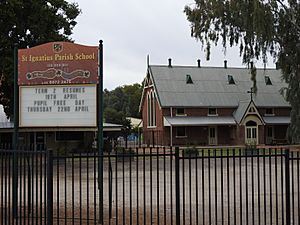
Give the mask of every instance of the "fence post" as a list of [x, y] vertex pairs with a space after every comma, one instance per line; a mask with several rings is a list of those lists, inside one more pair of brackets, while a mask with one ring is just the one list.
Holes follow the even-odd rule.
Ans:
[[290, 225], [291, 224], [290, 217], [290, 172], [289, 159], [290, 161], [289, 155], [289, 151], [287, 148], [285, 151], [285, 180], [286, 198], [286, 225]]
[[46, 154], [47, 160], [47, 199], [47, 225], [52, 225], [53, 223], [53, 153], [52, 149], [49, 149]]
[[14, 145], [13, 154], [13, 174], [12, 195], [13, 193], [12, 199], [13, 217], [13, 218], [17, 218], [18, 214], [18, 156], [17, 149]]
[[180, 166], [179, 159], [179, 147], [176, 147], [175, 150], [175, 186], [176, 204], [176, 225], [180, 225], [180, 173], [180, 169], [179, 164]]

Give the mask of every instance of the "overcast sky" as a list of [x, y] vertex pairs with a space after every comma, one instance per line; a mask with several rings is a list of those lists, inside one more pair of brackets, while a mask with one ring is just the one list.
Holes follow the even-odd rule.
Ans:
[[[67, 0], [70, 2], [77, 2], [82, 11], [81, 15], [77, 19], [78, 24], [76, 25], [72, 38], [77, 43], [87, 45], [98, 45], [100, 39], [102, 39], [104, 44], [104, 88], [111, 90], [118, 86], [136, 83], [141, 83], [145, 76], [147, 65], [147, 55], [150, 55], [150, 64], [168, 64], [168, 58], [172, 58], [173, 65], [196, 65], [197, 59], [201, 59], [202, 66], [223, 66], [223, 62], [226, 58], [229, 67], [244, 67], [241, 63], [237, 49], [228, 49], [225, 57], [221, 47], [213, 48], [210, 61], [205, 61], [205, 53], [201, 48], [200, 43], [190, 36], [190, 26], [183, 11], [185, 5], [189, 5], [193, 4], [194, 0]], [[275, 67], [271, 62], [266, 66]]]

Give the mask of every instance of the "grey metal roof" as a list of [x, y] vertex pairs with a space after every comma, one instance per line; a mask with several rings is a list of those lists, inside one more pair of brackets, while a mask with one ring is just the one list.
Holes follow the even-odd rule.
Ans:
[[[149, 70], [152, 77], [161, 107], [238, 107], [240, 101], [250, 100], [250, 94], [246, 92], [249, 91], [252, 86], [250, 71], [244, 68], [233, 68], [203, 67], [199, 68], [194, 66], [175, 66], [174, 67], [149, 65]], [[273, 69], [257, 69], [257, 95], [252, 96], [256, 107], [289, 107], [289, 104], [287, 103], [279, 92], [281, 88], [285, 87], [286, 85], [281, 79], [281, 71]], [[190, 75], [193, 81], [193, 84], [186, 84], [186, 75]], [[265, 85], [265, 76], [269, 76], [273, 85]], [[228, 84], [228, 75], [232, 75], [235, 82], [235, 84]]]
[[278, 116], [267, 116], [263, 117], [263, 119], [264, 120], [266, 124], [271, 125], [285, 125], [290, 124], [290, 117]]
[[243, 102], [239, 102], [239, 104], [237, 108], [234, 112], [233, 115], [237, 123], [240, 123], [243, 117], [244, 116], [247, 109], [250, 103], [250, 101], [241, 101]]
[[216, 125], [235, 125], [236, 123], [233, 117], [229, 116], [224, 117], [220, 116], [216, 116], [198, 117], [178, 116], [174, 117], [167, 116], [165, 117], [164, 118], [164, 126], [197, 126]]

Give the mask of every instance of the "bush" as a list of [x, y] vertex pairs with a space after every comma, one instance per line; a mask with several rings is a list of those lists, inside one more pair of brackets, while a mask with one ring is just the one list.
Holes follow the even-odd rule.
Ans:
[[191, 156], [198, 156], [199, 154], [199, 152], [196, 147], [192, 146], [194, 147], [189, 147], [184, 150], [183, 153], [184, 155]]

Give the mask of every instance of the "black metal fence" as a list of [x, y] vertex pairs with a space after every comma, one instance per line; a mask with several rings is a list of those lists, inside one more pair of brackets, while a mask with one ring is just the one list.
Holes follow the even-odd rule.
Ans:
[[[300, 224], [300, 179], [299, 152], [291, 152], [287, 150], [263, 149], [190, 149], [156, 148], [118, 149], [101, 157], [96, 153], [87, 153], [64, 155], [56, 155], [51, 151], [0, 150], [0, 224], [7, 224], [132, 224], [202, 224]], [[103, 184], [99, 185], [100, 173], [103, 179]], [[103, 163], [103, 172], [101, 168], [99, 163]]]

